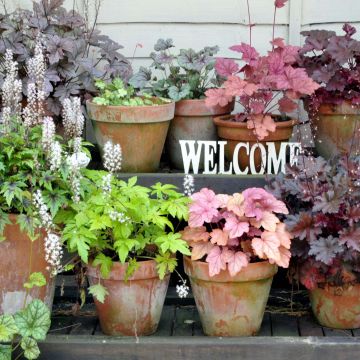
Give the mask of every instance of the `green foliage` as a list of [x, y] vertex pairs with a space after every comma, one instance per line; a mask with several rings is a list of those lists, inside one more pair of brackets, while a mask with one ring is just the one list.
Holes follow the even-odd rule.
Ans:
[[[176, 191], [176, 186], [158, 183], [148, 188], [137, 184], [137, 178], [133, 177], [126, 181], [120, 180], [112, 175], [110, 192], [104, 192], [101, 187], [103, 178], [108, 172], [86, 170], [84, 174], [88, 180], [87, 191], [83, 200], [76, 204], [62, 214], [66, 225], [63, 231], [63, 238], [69, 252], [77, 252], [85, 263], [92, 262], [94, 266], [99, 266], [102, 278], [108, 277], [114, 261], [128, 262], [127, 277], [131, 276], [138, 265], [137, 260], [150, 257], [156, 259], [159, 275], [162, 279], [168, 271], [173, 271], [176, 265], [174, 254], [178, 251], [184, 254], [190, 255], [186, 242], [182, 240], [180, 234], [174, 231], [172, 220], [187, 220], [189, 199]], [[92, 293], [96, 292], [98, 297], [102, 298], [103, 294], [102, 290], [96, 285], [91, 288]]]
[[108, 292], [104, 286], [99, 283], [89, 287], [89, 293], [93, 295], [95, 299], [102, 303], [104, 303], [106, 295], [108, 295]]
[[30, 289], [36, 286], [37, 287], [41, 287], [46, 285], [46, 279], [44, 275], [40, 272], [35, 272], [30, 274], [28, 282], [27, 281], [24, 285], [25, 288]]
[[145, 93], [143, 96], [137, 96], [135, 93], [135, 89], [130, 85], [126, 86], [121, 78], [116, 78], [112, 80], [113, 81], [108, 83], [103, 80], [96, 80], [95, 85], [99, 91], [99, 95], [93, 99], [93, 102], [99, 105], [127, 106], [154, 106], [167, 103], [170, 100], [158, 98], [155, 98]]
[[[40, 352], [36, 341], [45, 340], [51, 322], [50, 319], [51, 313], [47, 306], [41, 300], [35, 299], [22, 310], [13, 315], [0, 315], [0, 343], [9, 343], [14, 341], [15, 337], [20, 336], [19, 342], [25, 358], [30, 360], [38, 358]], [[0, 360], [11, 360], [12, 346], [10, 345], [0, 345]]]

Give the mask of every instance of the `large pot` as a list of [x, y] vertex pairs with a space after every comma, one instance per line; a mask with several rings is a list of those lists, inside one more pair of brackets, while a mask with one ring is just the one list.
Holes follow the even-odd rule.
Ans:
[[122, 146], [122, 172], [156, 172], [159, 167], [160, 159], [163, 149], [170, 121], [174, 118], [175, 103], [173, 102], [160, 105], [146, 106], [109, 106], [99, 105], [87, 100], [87, 110], [94, 127], [95, 135], [98, 144], [102, 152], [104, 144], [109, 140]]
[[[54, 279], [50, 277], [49, 271], [47, 270], [48, 264], [45, 259], [44, 242], [45, 232], [41, 231], [39, 238], [32, 242], [26, 233], [21, 231], [19, 226], [16, 222], [18, 216], [14, 214], [9, 215], [11, 223], [5, 226], [4, 233], [5, 240], [0, 243], [0, 313], [12, 314], [22, 309], [24, 305], [25, 297], [28, 304], [32, 299], [40, 299], [51, 309], [53, 301], [55, 285]], [[29, 275], [34, 272], [41, 272], [45, 277], [47, 281], [46, 286], [40, 287], [35, 287], [29, 290], [28, 296], [26, 297], [26, 290], [23, 284], [28, 281]]]
[[338, 288], [329, 286], [323, 289], [317, 288], [309, 292], [310, 299], [313, 312], [319, 323], [323, 326], [331, 328], [344, 329], [351, 329], [360, 328], [360, 285], [356, 284], [339, 292]]
[[[230, 103], [224, 107], [217, 106], [210, 108], [206, 107], [205, 103], [205, 99], [193, 99], [191, 100], [182, 100], [176, 103], [175, 110], [175, 116], [170, 125], [169, 131], [166, 142], [166, 150], [172, 166], [183, 171], [184, 168], [181, 150], [179, 140], [191, 140], [216, 141], [218, 138], [213, 120], [215, 116], [230, 114], [234, 107], [234, 102]], [[204, 154], [201, 154], [199, 168], [202, 169], [204, 164]], [[196, 145], [194, 149], [198, 149]]]
[[313, 117], [313, 122], [316, 127], [315, 134], [315, 144], [318, 154], [326, 159], [328, 159], [337, 154], [345, 154], [350, 152], [355, 153], [355, 150], [360, 150], [360, 108], [357, 106], [353, 106], [349, 101], [345, 101], [338, 105], [328, 104], [322, 104], [319, 108], [318, 114]]
[[[269, 132], [268, 136], [262, 140], [258, 140], [252, 129], [248, 129], [246, 122], [239, 122], [233, 121], [233, 116], [229, 115], [230, 116], [223, 116], [214, 118], [214, 124], [216, 125], [219, 138], [228, 142], [225, 148], [225, 156], [228, 161], [233, 161], [234, 152], [236, 145], [240, 142], [249, 143], [250, 148], [257, 143], [263, 144], [266, 149], [266, 142], [274, 142], [277, 154], [279, 153], [282, 142], [288, 142], [292, 135], [294, 126], [298, 124], [298, 121], [294, 119], [280, 122], [275, 122], [276, 126], [276, 130], [273, 132]], [[238, 161], [241, 171], [243, 171], [251, 165], [249, 156], [244, 148], [241, 148], [238, 154]], [[257, 173], [265, 172], [266, 164], [263, 164], [260, 148], [257, 148], [254, 153], [254, 167]]]
[[114, 263], [113, 267], [107, 279], [102, 278], [98, 267], [88, 266], [87, 271], [88, 278], [91, 285], [100, 283], [107, 288], [108, 294], [105, 299], [104, 304], [94, 299], [102, 331], [108, 335], [119, 336], [140, 336], [153, 334], [157, 329], [161, 314], [170, 278], [170, 274], [166, 275], [164, 279], [160, 281], [156, 268], [156, 262], [153, 260], [139, 262], [139, 266], [131, 277], [125, 282], [125, 275], [128, 264]]
[[216, 275], [210, 278], [208, 263], [200, 261], [193, 261], [188, 257], [184, 257], [184, 265], [186, 274], [189, 276], [192, 289], [203, 328], [205, 334], [211, 336], [249, 336], [254, 335], [259, 331], [262, 321], [273, 278], [277, 271], [277, 266], [273, 265], [268, 262], [250, 263], [247, 267], [243, 269], [235, 276], [231, 277], [228, 271], [222, 271]]

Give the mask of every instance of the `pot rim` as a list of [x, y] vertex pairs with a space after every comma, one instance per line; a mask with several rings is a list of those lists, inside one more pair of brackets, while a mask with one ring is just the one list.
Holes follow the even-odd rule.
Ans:
[[[172, 99], [166, 99], [171, 101], [170, 102], [162, 104], [148, 105], [127, 106], [121, 105], [101, 105], [97, 104], [90, 100], [86, 100], [86, 105], [90, 104], [90, 106], [107, 108], [112, 110], [127, 109], [136, 109], [134, 110], [140, 109], [159, 108], [173, 106], [175, 105], [175, 101], [171, 100]], [[158, 98], [156, 97], [151, 97], [154, 98]]]
[[[113, 263], [113, 265], [110, 271], [109, 277], [105, 278], [101, 275], [100, 266], [93, 266], [92, 263], [86, 264], [86, 274], [91, 277], [103, 280], [124, 281], [127, 268], [129, 263], [127, 262], [123, 264], [118, 261]], [[159, 278], [159, 275], [156, 269], [156, 264], [155, 260], [151, 260], [138, 261], [139, 267], [135, 271], [132, 276], [127, 279], [130, 280], [143, 280], [155, 278]], [[170, 272], [164, 277], [170, 276]]]
[[232, 282], [246, 282], [262, 280], [267, 279], [272, 277], [276, 274], [278, 270], [278, 266], [275, 264], [271, 264], [267, 261], [263, 261], [255, 263], [250, 263], [237, 274], [233, 278], [227, 270], [223, 270], [218, 274], [214, 276], [210, 277], [208, 268], [210, 267], [206, 262], [198, 260], [194, 261], [188, 256], [184, 256], [184, 269], [187, 275], [191, 278], [195, 278], [199, 280], [211, 282], [227, 283]]
[[188, 117], [197, 117], [212, 116], [212, 117], [224, 115], [231, 113], [234, 108], [235, 102], [233, 101], [224, 106], [220, 106], [218, 105], [210, 107], [207, 107], [205, 103], [207, 98], [201, 99], [184, 99], [180, 100], [175, 103], [175, 116]]

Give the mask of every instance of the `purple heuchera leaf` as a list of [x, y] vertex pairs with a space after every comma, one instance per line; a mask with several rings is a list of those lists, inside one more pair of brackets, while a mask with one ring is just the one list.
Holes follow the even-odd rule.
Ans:
[[315, 259], [327, 265], [330, 265], [336, 256], [336, 255], [341, 253], [344, 249], [342, 245], [339, 242], [339, 238], [334, 237], [330, 235], [326, 238], [322, 237], [310, 242], [310, 246], [309, 255], [314, 255]]

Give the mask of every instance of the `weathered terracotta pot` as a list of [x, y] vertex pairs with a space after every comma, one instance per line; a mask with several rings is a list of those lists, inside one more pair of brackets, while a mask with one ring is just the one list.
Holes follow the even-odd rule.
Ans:
[[160, 280], [156, 269], [156, 262], [153, 260], [139, 262], [139, 267], [131, 277], [124, 282], [127, 264], [115, 263], [108, 279], [101, 278], [99, 269], [88, 265], [87, 272], [88, 279], [91, 285], [101, 282], [106, 288], [109, 293], [106, 297], [104, 304], [94, 299], [99, 318], [102, 331], [108, 335], [119, 336], [140, 336], [153, 334], [157, 329], [161, 314], [170, 278], [170, 273], [162, 280]]
[[310, 299], [313, 312], [319, 323], [323, 326], [331, 328], [344, 329], [351, 329], [360, 328], [360, 285], [358, 284], [346, 289], [345, 289], [339, 294], [333, 286], [326, 289], [317, 288], [309, 292]]
[[222, 272], [210, 278], [208, 264], [205, 262], [197, 261], [193, 261], [188, 257], [184, 257], [184, 266], [186, 274], [189, 276], [192, 289], [203, 328], [205, 334], [211, 336], [247, 336], [254, 335], [259, 331], [262, 321], [272, 282], [273, 277], [277, 271], [277, 266], [266, 262], [252, 263], [242, 270], [236, 276], [231, 277], [227, 270]]
[[0, 313], [8, 313], [12, 314], [23, 308], [26, 294], [24, 283], [28, 281], [29, 274], [35, 272], [40, 272], [46, 277], [47, 285], [43, 287], [35, 287], [28, 292], [27, 303], [34, 299], [39, 299], [45, 302], [51, 310], [53, 301], [55, 285], [54, 279], [50, 277], [49, 271], [46, 269], [48, 265], [45, 259], [44, 244], [45, 232], [41, 232], [40, 238], [32, 242], [26, 233], [22, 232], [18, 224], [16, 225], [17, 215], [10, 214], [11, 224], [5, 226], [4, 233], [5, 240], [0, 244]]
[[170, 122], [174, 116], [175, 103], [173, 102], [161, 105], [147, 106], [101, 106], [87, 100], [87, 110], [94, 127], [95, 136], [101, 150], [106, 141], [110, 140], [114, 143], [120, 143], [122, 150], [122, 172], [153, 172], [157, 171], [159, 164]]
[[[298, 121], [293, 119], [291, 120], [280, 122], [276, 122], [276, 128], [275, 132], [270, 132], [268, 136], [262, 140], [258, 140], [252, 130], [247, 128], [247, 124], [233, 121], [232, 122], [233, 116], [229, 115], [230, 116], [223, 116], [214, 118], [214, 122], [217, 128], [218, 137], [227, 141], [227, 145], [225, 147], [225, 156], [228, 161], [233, 161], [234, 149], [239, 142], [248, 142], [250, 147], [257, 143], [262, 143], [266, 148], [266, 142], [274, 142], [277, 153], [278, 154], [282, 142], [287, 142], [292, 135], [294, 126], [297, 125]], [[238, 154], [238, 163], [242, 171], [250, 166], [249, 156], [246, 153], [245, 149], [241, 148]], [[254, 165], [257, 173], [263, 168], [265, 168], [265, 164], [262, 163], [261, 151], [257, 148], [254, 153]]]
[[355, 149], [360, 149], [360, 107], [353, 107], [350, 102], [345, 101], [338, 105], [324, 104], [320, 106], [318, 114], [314, 116], [313, 121], [317, 129], [315, 133], [315, 144], [318, 154], [326, 159], [328, 159], [338, 154], [345, 154], [351, 151], [355, 154]]
[[[210, 108], [206, 107], [205, 103], [205, 99], [194, 99], [190, 100], [182, 100], [176, 103], [175, 110], [175, 116], [170, 125], [166, 143], [166, 149], [171, 163], [174, 168], [184, 170], [181, 148], [179, 142], [181, 140], [212, 140], [216, 141], [218, 138], [215, 126], [213, 122], [213, 117], [223, 115], [230, 114], [234, 107], [234, 102], [231, 103], [224, 107], [217, 106]], [[203, 153], [200, 158], [200, 169], [203, 169], [204, 159]]]

